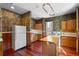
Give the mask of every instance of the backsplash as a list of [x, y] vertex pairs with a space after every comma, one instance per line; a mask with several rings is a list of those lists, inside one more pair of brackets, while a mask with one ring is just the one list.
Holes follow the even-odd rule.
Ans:
[[58, 17], [53, 18], [53, 31], [60, 31], [61, 26], [60, 23], [61, 25], [62, 16]]
[[2, 14], [1, 11], [1, 7], [0, 9], [0, 39], [2, 36], [2, 23], [1, 18]]
[[[1, 9], [2, 14], [2, 32], [11, 32], [12, 30], [12, 26], [17, 25], [22, 25], [27, 26], [27, 30], [28, 29], [30, 28], [28, 27], [29, 25], [28, 26], [29, 21], [28, 18], [29, 20], [29, 14], [28, 13], [23, 15], [23, 16], [14, 12], [4, 9]], [[0, 22], [1, 22], [1, 18], [0, 17]], [[1, 27], [1, 26], [0, 25], [0, 27]], [[1, 31], [1, 30], [0, 29], [0, 31]], [[1, 23], [0, 23], [0, 24], [1, 24]]]
[[20, 15], [17, 14], [7, 10], [3, 9], [2, 10], [2, 32], [7, 32], [12, 31], [12, 26], [15, 25], [20, 25]]
[[30, 24], [31, 16], [30, 18], [31, 14], [30, 11], [21, 15], [21, 25], [22, 25], [26, 26], [28, 31], [30, 30]]
[[0, 9], [0, 31], [1, 33], [2, 25], [1, 18], [2, 14], [1, 11], [1, 7]]
[[0, 33], [2, 28], [1, 16], [0, 19]]
[[0, 18], [2, 16], [1, 9], [0, 7]]

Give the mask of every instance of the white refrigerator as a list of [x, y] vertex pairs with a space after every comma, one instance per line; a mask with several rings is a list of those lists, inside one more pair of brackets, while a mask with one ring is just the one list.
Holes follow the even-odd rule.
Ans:
[[15, 51], [26, 46], [27, 42], [26, 37], [26, 26], [13, 26], [12, 29], [12, 47]]

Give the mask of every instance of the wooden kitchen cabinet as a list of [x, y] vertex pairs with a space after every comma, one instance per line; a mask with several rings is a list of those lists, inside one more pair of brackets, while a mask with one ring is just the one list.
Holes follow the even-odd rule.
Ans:
[[0, 43], [0, 56], [4, 55], [3, 54], [3, 45], [1, 41]]
[[76, 48], [76, 37], [70, 37], [64, 36], [60, 39], [63, 39], [61, 41], [61, 45], [64, 46], [69, 47]]
[[27, 44], [25, 45], [30, 46], [31, 44], [31, 37], [32, 33], [28, 32], [26, 33], [27, 37], [26, 36], [27, 40]]
[[42, 30], [43, 28], [43, 22], [40, 20], [36, 21], [38, 20], [36, 20], [33, 25], [34, 30], [35, 29]]
[[46, 37], [44, 32], [40, 34], [37, 34], [37, 39], [40, 40], [41, 40], [41, 39]]
[[39, 40], [43, 38], [43, 34], [37, 34], [37, 39]]
[[66, 32], [75, 32], [76, 30], [76, 21], [74, 20], [65, 20], [67, 21], [62, 21], [61, 24], [61, 31]]
[[38, 34], [36, 34], [32, 33], [31, 40], [31, 42], [34, 42], [38, 40]]
[[78, 41], [78, 54], [79, 52], [79, 39]]
[[61, 24], [61, 31], [64, 31], [62, 32], [67, 31], [67, 24], [66, 26], [67, 21], [62, 21]]
[[12, 38], [11, 34], [13, 33], [2, 33], [3, 43], [3, 49], [4, 51], [9, 49], [12, 48]]
[[36, 23], [34, 27], [36, 28], [34, 29], [37, 29], [41, 30], [43, 27], [42, 23]]
[[75, 32], [76, 30], [76, 21], [74, 20], [68, 20], [67, 23], [67, 31], [70, 32]]

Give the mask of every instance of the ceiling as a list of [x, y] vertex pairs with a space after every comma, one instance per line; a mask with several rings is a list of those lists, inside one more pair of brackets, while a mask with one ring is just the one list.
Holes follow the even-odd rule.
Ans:
[[[30, 17], [37, 18], [42, 18], [53, 17], [63, 15], [69, 13], [74, 12], [76, 8], [79, 4], [77, 3], [50, 3], [50, 4], [52, 7], [54, 11], [55, 15], [50, 16], [48, 13], [46, 13], [42, 7], [44, 3], [0, 3], [0, 7], [3, 8], [8, 9], [17, 13], [22, 14], [26, 12], [31, 11], [32, 16]], [[11, 9], [11, 6], [14, 6], [15, 9]], [[49, 9], [47, 6], [46, 9]]]

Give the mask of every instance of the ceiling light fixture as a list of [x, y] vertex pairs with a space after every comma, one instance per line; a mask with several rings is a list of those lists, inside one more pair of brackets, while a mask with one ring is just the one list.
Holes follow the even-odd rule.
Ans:
[[11, 6], [11, 9], [15, 9], [15, 7], [13, 6]]
[[51, 16], [54, 16], [55, 14], [55, 12], [53, 8], [50, 4], [51, 3], [44, 3], [42, 6], [42, 8], [45, 12]]

